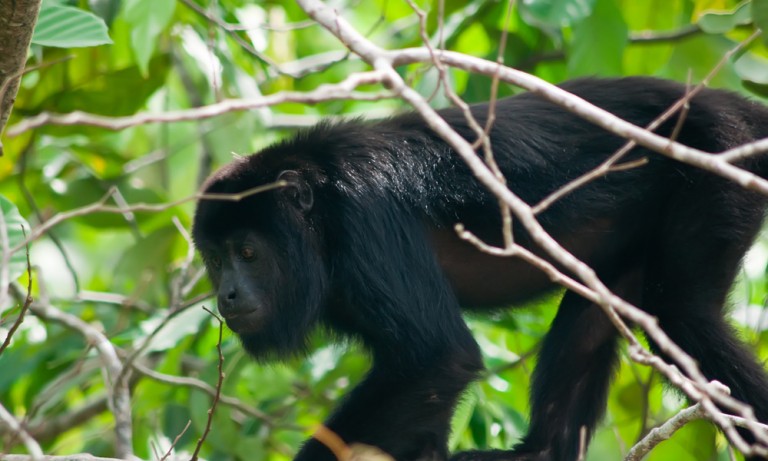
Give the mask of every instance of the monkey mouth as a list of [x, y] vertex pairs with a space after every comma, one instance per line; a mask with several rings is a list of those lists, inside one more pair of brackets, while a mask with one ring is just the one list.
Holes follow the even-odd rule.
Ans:
[[258, 310], [251, 310], [249, 311], [231, 313], [224, 317], [227, 325], [232, 331], [238, 334], [253, 333], [260, 331], [263, 325], [263, 314]]

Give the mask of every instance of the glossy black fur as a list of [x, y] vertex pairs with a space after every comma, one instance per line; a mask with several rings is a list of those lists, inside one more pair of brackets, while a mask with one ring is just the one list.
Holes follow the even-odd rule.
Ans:
[[[236, 193], [283, 178], [290, 186], [253, 196], [236, 203], [205, 199], [198, 206], [193, 233], [219, 294], [219, 308], [253, 357], [268, 359], [303, 352], [309, 331], [317, 324], [360, 340], [372, 353], [373, 368], [326, 422], [345, 441], [376, 445], [400, 461], [441, 461], [448, 458], [446, 446], [450, 419], [459, 395], [483, 368], [479, 349], [461, 317], [460, 306], [478, 311], [525, 301], [555, 287], [540, 273], [523, 262], [484, 255], [456, 237], [452, 225], [460, 222], [490, 243], [500, 244], [499, 203], [477, 182], [461, 159], [413, 113], [385, 120], [324, 123], [254, 155], [235, 161], [212, 176], [204, 187], [210, 193]], [[768, 377], [723, 319], [723, 306], [741, 260], [762, 224], [767, 199], [723, 179], [638, 147], [624, 161], [647, 158], [646, 165], [611, 174], [568, 195], [540, 216], [541, 223], [567, 248], [591, 265], [612, 290], [657, 316], [666, 333], [700, 363], [704, 372], [729, 386], [734, 396], [751, 404], [762, 421], [768, 423]], [[617, 333], [599, 308], [568, 291], [543, 345], [532, 383], [531, 423], [528, 435], [511, 450], [455, 454], [452, 460], [575, 460], [582, 425], [592, 432], [604, 410], [607, 390], [617, 356]], [[625, 141], [535, 96], [525, 93], [499, 102], [491, 136], [494, 153], [511, 189], [531, 205], [593, 167], [620, 148]], [[706, 90], [694, 99], [677, 140], [687, 145], [715, 153], [768, 135], [768, 109], [727, 92]], [[685, 93], [681, 85], [646, 77], [615, 80], [577, 80], [562, 87], [640, 126], [650, 123]], [[328, 461], [334, 459], [327, 449], [311, 439], [295, 458], [301, 461]], [[440, 114], [468, 140], [476, 140], [459, 110], [447, 109]], [[768, 173], [765, 159], [753, 159], [742, 165], [762, 175]], [[482, 124], [488, 108], [479, 104], [472, 109]], [[517, 241], [529, 245], [525, 230], [515, 227]], [[656, 131], [669, 136], [676, 119]]]

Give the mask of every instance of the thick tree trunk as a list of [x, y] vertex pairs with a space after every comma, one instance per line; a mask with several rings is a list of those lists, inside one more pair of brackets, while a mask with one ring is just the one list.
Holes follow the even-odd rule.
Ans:
[[[21, 76], [26, 60], [28, 49], [41, 4], [41, 0], [0, 0], [0, 133], [2, 133], [11, 111], [17, 92]], [[2, 153], [2, 147], [0, 143], [0, 156]]]

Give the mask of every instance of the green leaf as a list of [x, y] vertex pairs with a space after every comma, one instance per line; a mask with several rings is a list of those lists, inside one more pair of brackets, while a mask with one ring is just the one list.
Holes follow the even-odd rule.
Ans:
[[650, 456], [648, 457], [649, 461], [660, 460], [694, 460], [715, 459], [716, 447], [716, 430], [712, 424], [703, 420], [696, 420], [688, 423], [671, 436], [669, 440], [665, 441], [654, 448]]
[[[165, 282], [165, 278], [170, 264], [172, 248], [175, 239], [179, 236], [178, 231], [174, 226], [169, 225], [155, 231], [140, 239], [122, 255], [115, 269], [115, 283], [127, 290], [135, 290], [139, 285], [146, 292], [152, 287], [162, 286]], [[140, 278], [145, 278], [144, 282]]]
[[768, 84], [768, 59], [759, 56], [751, 53], [745, 53], [734, 63], [734, 67], [737, 73], [743, 80], [747, 80], [756, 83], [764, 85]]
[[66, 48], [89, 47], [113, 43], [108, 34], [108, 28], [102, 19], [89, 12], [74, 7], [61, 5], [49, 2], [43, 2], [38, 20], [33, 33], [32, 43], [44, 46]]
[[237, 457], [241, 459], [265, 459], [266, 455], [264, 437], [238, 437], [235, 451], [238, 455]]
[[628, 28], [614, 0], [597, 0], [591, 15], [573, 25], [573, 36], [567, 58], [568, 70], [572, 76], [593, 75], [621, 75], [622, 71], [623, 52], [628, 41]]
[[753, 0], [751, 14], [752, 12], [752, 19], [756, 27], [760, 28], [764, 31], [763, 36], [763, 40], [768, 44], [768, 35], [764, 32], [768, 31], [768, 0]]
[[131, 43], [138, 65], [145, 77], [148, 73], [148, 64], [155, 50], [158, 38], [169, 23], [173, 15], [176, 4], [175, 0], [127, 0], [125, 4], [124, 18], [131, 27]]
[[752, 53], [744, 53], [734, 64], [734, 69], [739, 76], [743, 81], [744, 86], [749, 90], [754, 93], [764, 97], [768, 97], [768, 60], [762, 57]]
[[[700, 82], [718, 64], [722, 56], [738, 44], [722, 35], [698, 34], [676, 44], [667, 64], [659, 71], [659, 76], [676, 79], [683, 82], [687, 81]], [[740, 88], [741, 80], [734, 70], [730, 62], [712, 79], [712, 85], [718, 87]]]
[[[210, 314], [202, 309], [203, 303], [191, 307], [175, 315], [168, 323], [164, 325], [159, 333], [155, 335], [149, 346], [145, 350], [146, 353], [168, 350], [179, 344], [182, 340], [188, 336], [198, 334], [202, 329], [201, 324], [211, 318]], [[141, 323], [141, 329], [147, 334], [154, 330], [159, 323], [166, 316], [162, 314]], [[137, 345], [142, 344], [146, 336], [142, 336], [137, 341]]]
[[[30, 227], [28, 223], [23, 219], [16, 206], [4, 196], [0, 195], [0, 209], [3, 215], [10, 248], [22, 243], [26, 239], [24, 233], [29, 231]], [[12, 282], [24, 273], [27, 267], [25, 250], [22, 249], [11, 255], [9, 269], [9, 278]], [[0, 247], [0, 255], [2, 255], [2, 250]]]
[[521, 16], [530, 24], [539, 25], [555, 28], [569, 25], [574, 22], [583, 19], [591, 14], [596, 0], [531, 0], [523, 2], [520, 6]]
[[91, 10], [100, 17], [105, 20], [107, 24], [111, 24], [119, 12], [122, 2], [121, 0], [89, 0], [88, 3]]
[[479, 397], [477, 388], [478, 384], [473, 384], [470, 392], [466, 392], [457, 407], [452, 418], [451, 429], [452, 427], [451, 436], [449, 442], [449, 449], [454, 450], [461, 439], [461, 437], [468, 427], [472, 416], [478, 403]]
[[[134, 113], [145, 105], [148, 98], [162, 86], [167, 76], [169, 59], [167, 55], [160, 55], [150, 60], [148, 75], [144, 76], [138, 65], [97, 73], [90, 79], [79, 84], [75, 87], [63, 87], [58, 91], [49, 95], [40, 105], [50, 109], [65, 112], [86, 108], [90, 112], [106, 115], [129, 115]], [[79, 62], [77, 56], [72, 62]], [[53, 83], [49, 79], [46, 83]]]
[[736, 9], [730, 12], [712, 12], [703, 14], [697, 22], [703, 31], [710, 34], [722, 34], [730, 31], [739, 25], [750, 24], [752, 17], [750, 6], [750, 2], [746, 1], [741, 3]]

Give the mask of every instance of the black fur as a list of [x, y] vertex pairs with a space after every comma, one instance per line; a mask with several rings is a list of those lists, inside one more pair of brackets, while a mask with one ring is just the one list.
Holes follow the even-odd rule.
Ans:
[[[201, 200], [195, 217], [194, 236], [218, 293], [220, 310], [252, 356], [269, 359], [303, 352], [310, 329], [318, 325], [360, 339], [373, 355], [373, 366], [366, 379], [349, 395], [326, 424], [346, 441], [376, 445], [400, 461], [445, 461], [450, 418], [459, 395], [483, 368], [478, 347], [462, 319], [460, 307], [482, 310], [524, 301], [554, 288], [544, 275], [520, 260], [495, 258], [482, 254], [456, 237], [452, 226], [458, 222], [491, 243], [500, 244], [501, 228], [497, 201], [472, 175], [463, 161], [413, 113], [385, 120], [324, 123], [254, 155], [235, 161], [212, 176], [204, 186], [207, 193], [236, 193], [283, 178], [289, 186], [235, 202]], [[723, 320], [723, 306], [741, 260], [761, 226], [767, 199], [721, 178], [637, 147], [624, 160], [647, 158], [647, 165], [609, 174], [559, 201], [539, 217], [545, 228], [567, 248], [592, 266], [612, 290], [657, 316], [664, 330], [699, 362], [704, 372], [729, 386], [735, 397], [751, 404], [760, 420], [768, 423], [768, 379], [764, 371]], [[530, 432], [513, 450], [456, 454], [454, 460], [575, 460], [582, 425], [592, 432], [604, 410], [608, 385], [617, 359], [617, 333], [599, 308], [569, 291], [544, 342], [533, 382]], [[511, 189], [531, 205], [593, 167], [621, 147], [625, 141], [530, 93], [499, 101], [491, 135], [492, 149]], [[727, 92], [706, 89], [693, 100], [677, 140], [712, 153], [768, 136], [768, 109]], [[681, 84], [647, 78], [576, 80], [561, 87], [641, 127], [651, 122], [685, 93]], [[302, 461], [328, 461], [334, 459], [327, 449], [311, 439], [295, 459]], [[476, 140], [460, 111], [450, 108], [439, 113], [470, 142]], [[744, 161], [743, 166], [764, 176], [768, 171], [765, 159]], [[524, 229], [515, 226], [516, 240], [532, 248]], [[478, 104], [472, 111], [483, 124], [488, 107]], [[676, 121], [672, 119], [657, 132], [669, 136]]]

